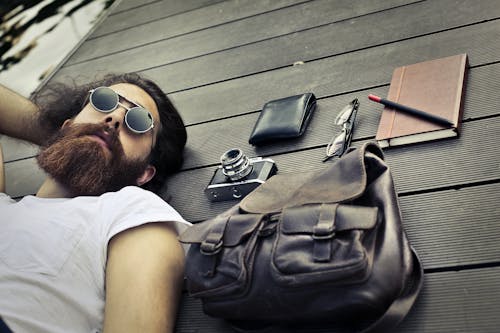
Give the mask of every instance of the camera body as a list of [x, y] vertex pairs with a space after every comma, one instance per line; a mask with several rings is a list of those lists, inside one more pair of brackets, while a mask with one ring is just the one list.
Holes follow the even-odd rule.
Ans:
[[215, 171], [209, 184], [204, 191], [207, 198], [211, 201], [222, 201], [240, 199], [244, 197], [277, 172], [277, 167], [275, 163], [272, 159], [259, 157], [251, 158], [247, 158], [240, 149], [235, 148], [227, 151], [221, 156], [221, 165]]

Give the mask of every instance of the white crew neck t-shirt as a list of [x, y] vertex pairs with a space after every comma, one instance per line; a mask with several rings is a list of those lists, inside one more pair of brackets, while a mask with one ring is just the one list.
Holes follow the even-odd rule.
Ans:
[[150, 222], [174, 222], [179, 233], [190, 225], [168, 204], [155, 194], [137, 187], [129, 186], [117, 192], [106, 193], [98, 197], [85, 196], [68, 199], [51, 199], [27, 196], [18, 202], [12, 199], [7, 194], [0, 193], [0, 315], [14, 332], [45, 332], [58, 333], [77, 332], [88, 333], [101, 332], [103, 323], [105, 298], [104, 285], [108, 242], [116, 234], [127, 229]]

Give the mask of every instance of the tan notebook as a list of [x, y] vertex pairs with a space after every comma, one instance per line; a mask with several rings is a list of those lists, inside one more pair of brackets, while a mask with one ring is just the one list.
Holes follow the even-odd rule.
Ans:
[[381, 147], [396, 146], [457, 136], [458, 134], [463, 111], [463, 104], [468, 63], [466, 54], [458, 55], [399, 67], [394, 70], [387, 99], [450, 120], [455, 126], [446, 128], [423, 119], [386, 107], [382, 113], [379, 124], [376, 139]]

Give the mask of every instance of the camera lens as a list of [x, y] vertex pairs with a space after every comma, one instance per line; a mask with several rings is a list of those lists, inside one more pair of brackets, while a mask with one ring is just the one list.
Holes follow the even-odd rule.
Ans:
[[221, 161], [223, 174], [227, 177], [232, 181], [236, 181], [241, 179], [247, 176], [251, 172], [253, 167], [246, 155], [238, 148], [234, 148], [225, 152], [221, 157]]

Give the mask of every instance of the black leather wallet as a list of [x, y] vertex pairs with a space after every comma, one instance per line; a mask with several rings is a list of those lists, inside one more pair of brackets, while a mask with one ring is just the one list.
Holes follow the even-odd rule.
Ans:
[[268, 102], [265, 104], [250, 136], [249, 143], [253, 145], [257, 145], [277, 139], [283, 139], [301, 136], [304, 132], [308, 124], [312, 114], [316, 107], [316, 96], [312, 93], [306, 93], [300, 95], [292, 96]]

